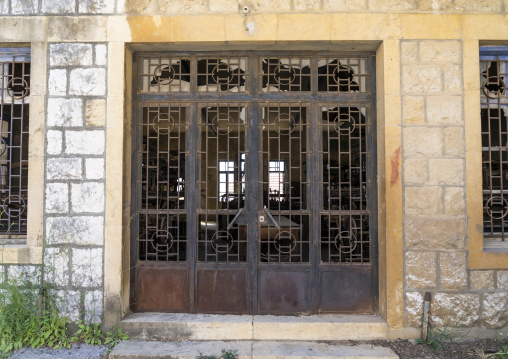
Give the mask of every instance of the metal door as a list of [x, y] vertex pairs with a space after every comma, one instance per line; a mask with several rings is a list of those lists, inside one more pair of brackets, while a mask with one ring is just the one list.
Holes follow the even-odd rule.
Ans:
[[274, 53], [230, 52], [217, 54], [203, 53], [138, 53], [134, 55], [133, 187], [133, 211], [136, 215], [131, 232], [131, 304], [133, 311], [156, 311], [251, 314], [337, 313], [372, 313], [376, 311], [377, 285], [375, 193], [374, 118], [374, 54], [294, 53]]

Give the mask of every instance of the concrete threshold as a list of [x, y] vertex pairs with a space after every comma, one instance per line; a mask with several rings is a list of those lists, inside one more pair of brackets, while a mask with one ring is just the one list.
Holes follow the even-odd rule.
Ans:
[[296, 342], [288, 341], [242, 341], [238, 342], [210, 341], [150, 342], [128, 340], [117, 345], [110, 354], [109, 359], [160, 359], [164, 358], [179, 359], [195, 359], [201, 355], [214, 355], [221, 356], [221, 349], [236, 350], [238, 359], [302, 359], [306, 358], [327, 359], [398, 359], [397, 355], [389, 348], [377, 347], [365, 344], [348, 346], [332, 344], [300, 341]]
[[378, 316], [370, 315], [321, 315], [301, 316], [225, 315], [197, 314], [165, 313], [136, 313], [127, 316], [121, 322], [122, 330], [129, 334], [132, 339], [143, 340], [173, 341], [178, 340], [305, 340], [309, 341], [320, 340], [364, 340], [387, 339], [387, 323]]

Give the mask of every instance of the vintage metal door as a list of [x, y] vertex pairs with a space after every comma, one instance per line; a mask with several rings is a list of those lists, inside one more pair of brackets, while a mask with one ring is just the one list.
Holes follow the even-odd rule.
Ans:
[[228, 52], [224, 53], [135, 53], [134, 60], [133, 150], [133, 211], [136, 215], [131, 231], [131, 304], [133, 311], [157, 311], [219, 313], [285, 314], [306, 313], [374, 313], [377, 309], [377, 260], [375, 200], [374, 54]]

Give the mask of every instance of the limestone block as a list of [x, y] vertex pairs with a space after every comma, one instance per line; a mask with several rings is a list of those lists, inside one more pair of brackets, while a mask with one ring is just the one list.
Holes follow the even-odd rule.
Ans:
[[443, 151], [443, 132], [438, 128], [414, 127], [407, 127], [403, 129], [403, 157], [420, 156], [440, 156]]
[[105, 174], [104, 158], [89, 158], [85, 160], [85, 168], [86, 178], [90, 180], [103, 179]]
[[395, 0], [391, 1], [381, 0], [369, 0], [369, 8], [371, 11], [380, 12], [405, 11], [409, 11], [416, 10], [416, 0]]
[[463, 123], [462, 98], [461, 96], [429, 96], [427, 99], [426, 111], [427, 117], [427, 121], [431, 124], [456, 124]]
[[101, 99], [95, 99], [91, 100], [86, 100], [86, 125], [90, 127], [100, 127], [104, 126], [105, 117], [106, 115], [106, 111], [105, 100]]
[[497, 271], [497, 288], [502, 289], [508, 289], [508, 271]]
[[104, 183], [96, 182], [87, 182], [83, 183], [71, 183], [71, 191], [72, 211], [75, 213], [100, 213], [104, 212], [105, 195], [104, 192]]
[[121, 13], [144, 14], [155, 13], [157, 6], [157, 0], [118, 0], [117, 5], [117, 11]]
[[465, 155], [464, 136], [464, 131], [462, 127], [449, 127], [445, 129], [445, 154], [455, 156], [461, 156]]
[[435, 288], [437, 275], [436, 266], [436, 252], [430, 251], [407, 251], [405, 255], [405, 265], [406, 285], [410, 288]]
[[32, 284], [36, 285], [40, 283], [41, 277], [41, 267], [37, 266], [29, 265], [13, 265], [7, 267], [7, 278], [11, 281], [17, 282], [20, 286], [24, 286]]
[[422, 123], [425, 121], [424, 110], [424, 97], [418, 96], [403, 96], [403, 121], [406, 123]]
[[425, 65], [405, 65], [402, 69], [402, 86], [405, 93], [413, 94], [434, 93], [442, 91], [443, 86], [441, 69], [437, 66]]
[[489, 329], [498, 329], [505, 328], [508, 323], [508, 292], [499, 292], [497, 293], [487, 293], [483, 294], [482, 326]]
[[443, 191], [442, 187], [405, 187], [405, 215], [412, 215], [425, 216], [440, 215], [443, 211], [442, 197]]
[[8, 15], [9, 9], [9, 1], [7, 0], [0, 0], [0, 14], [3, 15]]
[[461, 62], [462, 57], [461, 50], [461, 43], [458, 41], [422, 41], [420, 44], [420, 61], [425, 62], [433, 62], [456, 63]]
[[429, 11], [436, 12], [445, 11], [449, 11], [453, 10], [453, 0], [420, 0], [418, 10], [423, 11]]
[[80, 68], [71, 70], [70, 75], [69, 95], [88, 96], [102, 96], [106, 94], [106, 69], [102, 68]]
[[[230, 12], [238, 13], [239, 12], [241, 7], [240, 3], [236, 3], [232, 1], [226, 0], [209, 0], [208, 2], [210, 10], [210, 11], [215, 12], [223, 12], [221, 13]], [[206, 6], [206, 1], [205, 3], [201, 6]], [[193, 2], [200, 3], [200, 1], [199, 1], [195, 1]], [[168, 1], [170, 0], [165, 0]]]
[[12, 13], [14, 15], [33, 15], [38, 13], [38, 1], [36, 0], [13, 0], [11, 1]]
[[367, 8], [367, 0], [346, 0], [346, 10], [366, 10]]
[[103, 44], [99, 44], [95, 45], [95, 65], [102, 66], [108, 65], [107, 64], [107, 45]]
[[78, 42], [98, 42], [105, 41], [107, 36], [107, 16], [53, 16], [48, 18], [48, 41], [55, 42], [67, 42], [71, 41]]
[[67, 70], [63, 69], [54, 69], [49, 71], [48, 87], [48, 91], [50, 95], [55, 96], [65, 96], [67, 92]]
[[50, 130], [48, 131], [47, 132], [47, 146], [46, 150], [47, 154], [52, 155], [56, 155], [61, 154], [62, 150], [62, 131], [54, 130]]
[[54, 290], [50, 290], [50, 295], [56, 298], [55, 303], [60, 315], [68, 317], [71, 321], [76, 322], [80, 319], [81, 297], [81, 292], [74, 290]]
[[88, 66], [92, 65], [93, 61], [93, 53], [91, 44], [75, 43], [60, 43], [58, 44], [52, 44], [49, 46], [50, 52], [50, 66]]
[[44, 263], [44, 280], [51, 284], [59, 286], [68, 286], [69, 282], [69, 277], [70, 273], [69, 266], [69, 250], [65, 248], [46, 248], [45, 252]]
[[422, 218], [406, 216], [404, 224], [405, 230], [405, 239], [407, 248], [416, 249], [459, 249], [464, 248], [466, 233], [466, 223], [465, 219], [460, 219], [456, 218], [450, 219], [444, 219], [440, 217], [432, 218]]
[[429, 159], [429, 183], [439, 185], [460, 185], [464, 183], [464, 159]]
[[114, 1], [108, 0], [78, 0], [78, 9], [79, 13], [84, 14], [110, 14], [114, 12]]
[[88, 131], [66, 131], [66, 153], [71, 154], [79, 154], [100, 155], [104, 153], [105, 141], [105, 132], [101, 130], [92, 130]]
[[418, 61], [418, 59], [419, 43], [415, 41], [403, 41], [405, 42], [401, 42], [401, 59], [403, 63], [414, 62]]
[[405, 159], [403, 163], [404, 179], [404, 184], [425, 184], [427, 181], [427, 159]]
[[48, 217], [46, 220], [46, 240], [49, 245], [64, 244], [73, 245], [95, 245], [99, 246], [104, 244], [104, 218], [101, 216], [75, 216], [71, 217]]
[[48, 180], [69, 179], [82, 179], [82, 158], [50, 158], [47, 160], [46, 171], [46, 177]]
[[478, 290], [490, 289], [494, 289], [494, 271], [490, 270], [485, 271], [470, 271], [470, 281], [471, 289]]
[[85, 292], [84, 302], [85, 318], [85, 322], [96, 323], [102, 323], [103, 307], [103, 294], [102, 290], [97, 290], [95, 291], [89, 291]]
[[257, 0], [252, 4], [254, 5], [254, 9], [253, 10], [261, 12], [289, 12], [290, 10], [291, 1], [289, 0]]
[[68, 127], [83, 126], [82, 103], [82, 99], [48, 98], [47, 117], [47, 126], [52, 127]]
[[447, 92], [454, 93], [452, 92], [458, 93], [462, 92], [463, 87], [462, 84], [462, 70], [461, 66], [449, 66], [443, 69], [443, 73], [444, 79], [445, 91]]
[[440, 284], [442, 289], [459, 290], [466, 289], [467, 287], [466, 252], [443, 252], [439, 254], [440, 265]]
[[319, 0], [293, 0], [293, 10], [298, 11], [313, 11], [320, 10], [321, 6], [321, 4]]
[[431, 319], [434, 325], [440, 327], [445, 326], [452, 327], [473, 326], [479, 320], [480, 300], [479, 295], [467, 294], [459, 294], [437, 293], [433, 296], [432, 307], [432, 315]]
[[469, 0], [455, 0], [455, 7], [456, 11], [461, 12], [487, 12], [499, 14], [502, 12], [503, 4], [502, 0], [477, 0], [473, 1]]
[[421, 327], [422, 323], [423, 303], [424, 299], [421, 293], [417, 292], [406, 292], [405, 296], [406, 298], [406, 305], [405, 309], [406, 317], [406, 325], [409, 327], [417, 327], [417, 328]]
[[445, 190], [444, 200], [445, 208], [445, 214], [452, 216], [465, 216], [465, 200], [464, 189], [461, 187], [446, 187]]
[[68, 190], [68, 185], [65, 183], [46, 183], [45, 200], [45, 213], [67, 213], [69, 209]]
[[78, 249], [74, 248], [72, 251], [72, 266], [71, 285], [78, 287], [97, 287], [102, 285], [103, 261], [103, 248]]
[[70, 14], [75, 12], [75, 2], [67, 0], [42, 0], [41, 6], [41, 10], [43, 14], [58, 14], [56, 15]]
[[323, 0], [323, 9], [326, 11], [341, 11], [346, 9], [346, 0]]

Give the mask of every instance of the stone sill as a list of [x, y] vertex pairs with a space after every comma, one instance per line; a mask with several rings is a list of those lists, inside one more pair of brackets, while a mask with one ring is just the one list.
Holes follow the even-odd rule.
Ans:
[[42, 264], [42, 247], [29, 247], [25, 244], [26, 245], [18, 244], [0, 245], [0, 264]]

